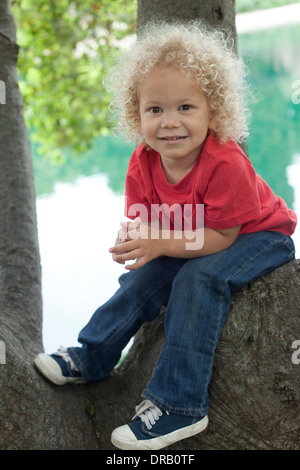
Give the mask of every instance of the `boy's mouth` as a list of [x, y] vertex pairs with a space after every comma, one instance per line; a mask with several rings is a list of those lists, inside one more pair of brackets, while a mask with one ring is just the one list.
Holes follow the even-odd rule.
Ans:
[[159, 140], [170, 142], [177, 142], [185, 139], [187, 137], [185, 136], [167, 136], [163, 137], [160, 137]]

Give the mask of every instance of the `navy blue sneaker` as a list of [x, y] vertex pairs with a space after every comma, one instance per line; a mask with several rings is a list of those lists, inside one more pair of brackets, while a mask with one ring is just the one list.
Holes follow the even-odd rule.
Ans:
[[63, 385], [67, 383], [85, 383], [78, 369], [75, 365], [65, 348], [61, 346], [56, 353], [49, 355], [44, 353], [40, 353], [34, 360], [34, 362], [39, 371], [50, 381], [57, 385]]
[[145, 399], [136, 409], [136, 413], [131, 423], [119, 427], [114, 430], [111, 437], [111, 441], [117, 448], [125, 450], [157, 450], [170, 445], [180, 440], [190, 437], [203, 431], [208, 426], [208, 417], [192, 417], [173, 414], [163, 410], [154, 405], [151, 401]]

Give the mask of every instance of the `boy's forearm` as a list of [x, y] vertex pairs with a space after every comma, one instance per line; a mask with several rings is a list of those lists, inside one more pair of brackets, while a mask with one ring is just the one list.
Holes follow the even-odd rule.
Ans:
[[238, 234], [240, 227], [234, 227], [230, 229], [222, 230], [215, 230], [208, 227], [191, 232], [185, 232], [169, 231], [165, 234], [163, 230], [160, 230], [159, 242], [161, 245], [162, 256], [166, 256], [182, 258], [192, 258], [214, 254], [227, 248], [233, 244]]
[[194, 258], [214, 254], [227, 248], [234, 243], [240, 230], [240, 226], [230, 228], [222, 230], [216, 230], [206, 227], [193, 232], [182, 231], [184, 232], [164, 230], [160, 228], [154, 227], [149, 224], [141, 224], [135, 221], [135, 223], [129, 223], [125, 236], [126, 241], [120, 243], [109, 249], [113, 256], [113, 260], [123, 264], [128, 261], [133, 260], [137, 260], [131, 265], [126, 265], [125, 268], [131, 270], [137, 269], [153, 259], [163, 256], [182, 258]]

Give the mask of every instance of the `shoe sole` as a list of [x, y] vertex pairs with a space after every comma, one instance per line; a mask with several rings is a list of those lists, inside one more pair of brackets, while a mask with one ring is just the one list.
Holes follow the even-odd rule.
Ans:
[[122, 450], [158, 450], [179, 441], [193, 436], [205, 430], [208, 424], [208, 416], [205, 416], [202, 420], [194, 424], [177, 430], [163, 436], [147, 440], [137, 440], [135, 436], [128, 425], [122, 426], [114, 430], [111, 436], [111, 441], [113, 445]]
[[41, 353], [33, 360], [37, 368], [42, 374], [45, 377], [53, 383], [57, 385], [63, 385], [67, 383], [72, 383], [77, 384], [84, 383], [83, 377], [65, 377], [62, 373], [60, 367], [55, 360], [45, 353]]

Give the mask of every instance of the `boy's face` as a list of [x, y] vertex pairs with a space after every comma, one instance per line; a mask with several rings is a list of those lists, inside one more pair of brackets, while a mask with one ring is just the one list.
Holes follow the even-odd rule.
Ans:
[[193, 165], [201, 150], [208, 132], [211, 127], [210, 113], [207, 101], [199, 85], [192, 79], [176, 68], [164, 66], [158, 66], [153, 68], [142, 82], [138, 85], [138, 92], [140, 111], [141, 130], [145, 140], [150, 147], [160, 153], [163, 166], [175, 166], [187, 169]]

